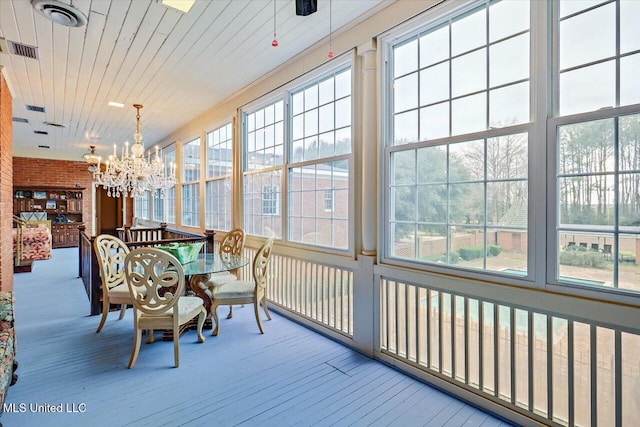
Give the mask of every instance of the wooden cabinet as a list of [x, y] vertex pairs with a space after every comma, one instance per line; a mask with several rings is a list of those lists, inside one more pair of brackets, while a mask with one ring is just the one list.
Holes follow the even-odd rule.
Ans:
[[83, 188], [45, 187], [14, 187], [13, 211], [16, 216], [22, 215], [27, 217], [37, 215], [51, 221], [52, 243], [52, 248], [79, 246], [79, 233], [78, 226], [83, 223]]

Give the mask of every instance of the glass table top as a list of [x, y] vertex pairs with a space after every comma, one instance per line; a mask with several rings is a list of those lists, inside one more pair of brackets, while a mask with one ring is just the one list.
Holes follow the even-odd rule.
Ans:
[[238, 255], [233, 255], [223, 254], [225, 255], [207, 253], [207, 254], [199, 254], [197, 260], [182, 265], [186, 276], [202, 275], [207, 274], [232, 270], [243, 267], [249, 263], [249, 258]]

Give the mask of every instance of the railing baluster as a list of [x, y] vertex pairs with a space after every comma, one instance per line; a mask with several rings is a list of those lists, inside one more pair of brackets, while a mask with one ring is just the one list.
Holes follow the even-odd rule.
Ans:
[[527, 335], [528, 341], [527, 357], [528, 361], [528, 410], [533, 413], [534, 403], [534, 365], [533, 361], [534, 355], [535, 338], [534, 333], [534, 315], [533, 311], [528, 311], [528, 337]]
[[478, 371], [479, 379], [479, 389], [484, 391], [484, 329], [485, 331], [484, 322], [484, 302], [480, 299], [478, 300], [479, 326], [479, 350], [478, 354], [479, 360], [479, 373]]
[[574, 384], [575, 380], [574, 353], [574, 322], [569, 319], [567, 327], [567, 336], [568, 344], [567, 349], [568, 381], [568, 420], [569, 426], [575, 426], [575, 393], [571, 392], [575, 389]]
[[494, 395], [499, 398], [499, 338], [500, 340], [499, 331], [499, 304], [493, 304], [493, 351], [494, 373]]
[[546, 333], [547, 337], [546, 341], [547, 351], [547, 418], [551, 420], [553, 419], [553, 371], [552, 373], [553, 365], [553, 318], [551, 315], [547, 315], [547, 320]]
[[615, 423], [616, 427], [622, 427], [622, 349], [621, 330], [615, 330], [614, 356], [615, 362], [614, 371], [615, 391], [614, 395], [615, 403]]
[[439, 358], [438, 364], [439, 372], [442, 373], [443, 371], [443, 349], [442, 351], [443, 343], [442, 331], [443, 329], [443, 294], [440, 290], [438, 293], [439, 300], [438, 301], [438, 318], [439, 316], [438, 325], [438, 360]]
[[590, 372], [591, 380], [590, 378], [591, 402], [591, 426], [597, 426], [597, 394], [598, 390], [597, 379], [597, 327], [593, 323], [590, 327], [590, 366], [591, 370]]
[[510, 306], [510, 375], [511, 385], [510, 383], [511, 391], [511, 403], [514, 404], [516, 403], [516, 343], [516, 333], [515, 308]]

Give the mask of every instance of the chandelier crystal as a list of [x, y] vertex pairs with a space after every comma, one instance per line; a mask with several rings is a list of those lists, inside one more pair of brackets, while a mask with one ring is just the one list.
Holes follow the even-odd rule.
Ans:
[[163, 159], [162, 152], [156, 145], [154, 157], [149, 153], [146, 160], [144, 154], [144, 147], [141, 142], [142, 138], [140, 132], [140, 109], [144, 107], [138, 103], [132, 106], [137, 109], [136, 122], [135, 144], [129, 148], [129, 143], [126, 141], [119, 158], [117, 154], [117, 147], [114, 143], [114, 150], [105, 163], [105, 169], [101, 170], [99, 157], [97, 166], [93, 172], [93, 178], [96, 186], [102, 185], [107, 191], [107, 195], [112, 197], [129, 196], [136, 198], [144, 196], [145, 191], [150, 191], [155, 196], [159, 189], [160, 196], [164, 197], [166, 190], [174, 186], [176, 182], [175, 174], [177, 166], [173, 163], [166, 165]]

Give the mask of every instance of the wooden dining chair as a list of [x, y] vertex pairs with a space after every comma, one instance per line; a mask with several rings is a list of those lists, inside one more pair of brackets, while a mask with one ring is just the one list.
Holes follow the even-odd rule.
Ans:
[[193, 296], [184, 296], [185, 288], [185, 277], [183, 267], [176, 257], [160, 249], [149, 247], [143, 247], [132, 250], [125, 258], [125, 274], [134, 308], [134, 342], [128, 368], [133, 368], [139, 353], [143, 330], [149, 330], [150, 335], [147, 342], [154, 342], [153, 329], [172, 329], [174, 348], [174, 366], [179, 368], [179, 349], [180, 327], [198, 316], [197, 330], [198, 342], [201, 343], [205, 341], [202, 330], [206, 315], [206, 311], [201, 298]]
[[217, 313], [217, 307], [221, 305], [254, 304], [254, 311], [257, 323], [261, 333], [263, 334], [264, 330], [259, 312], [259, 305], [262, 303], [263, 310], [269, 320], [271, 320], [267, 305], [266, 294], [268, 268], [271, 256], [274, 239], [270, 237], [262, 246], [258, 251], [253, 262], [253, 272], [254, 280], [250, 281], [238, 280], [228, 282], [218, 286], [213, 286], [209, 287], [212, 302], [211, 311], [215, 327], [212, 333], [214, 336], [218, 335], [220, 323]]
[[100, 270], [102, 295], [102, 315], [96, 333], [100, 332], [104, 325], [110, 308], [110, 304], [121, 304], [119, 320], [123, 319], [127, 306], [132, 303], [128, 287], [125, 282], [124, 263], [124, 258], [129, 252], [129, 248], [123, 241], [112, 235], [103, 234], [96, 237], [94, 242], [94, 246]]
[[[229, 231], [220, 243], [219, 254], [223, 255], [227, 254], [232, 255], [242, 255], [244, 249], [245, 239], [245, 231], [241, 228], [236, 228]], [[238, 273], [237, 269], [210, 274], [209, 278], [206, 284], [207, 287], [220, 286], [231, 281], [235, 281], [238, 280]], [[233, 317], [233, 306], [229, 306], [228, 320]]]

